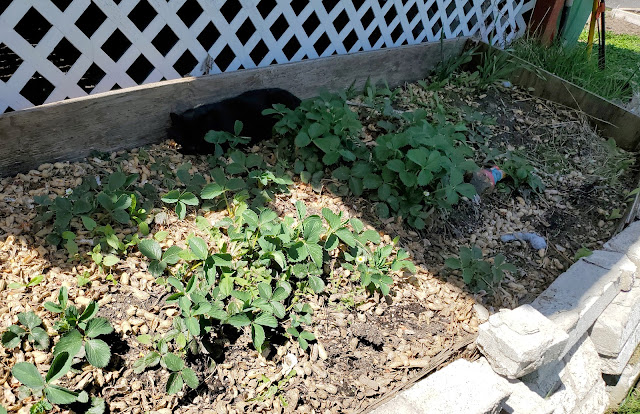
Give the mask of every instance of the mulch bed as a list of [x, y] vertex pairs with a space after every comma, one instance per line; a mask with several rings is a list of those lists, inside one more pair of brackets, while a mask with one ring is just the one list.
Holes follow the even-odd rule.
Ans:
[[[71, 300], [83, 307], [92, 299], [100, 302], [100, 314], [109, 318], [116, 329], [112, 344], [115, 357], [104, 371], [88, 366], [66, 377], [62, 383], [73, 389], [83, 388], [105, 399], [112, 412], [161, 412], [193, 413], [209, 410], [219, 413], [263, 412], [330, 413], [361, 411], [430, 370], [459, 357], [474, 359], [478, 355], [473, 344], [451, 354], [446, 353], [456, 342], [476, 333], [478, 325], [492, 312], [530, 302], [573, 262], [578, 249], [597, 249], [612, 235], [616, 225], [614, 209], [624, 210], [625, 192], [633, 186], [633, 168], [624, 168], [634, 157], [613, 148], [594, 132], [582, 114], [533, 97], [520, 89], [497, 87], [482, 92], [469, 86], [448, 86], [437, 92], [426, 91], [413, 83], [396, 98], [395, 108], [406, 111], [415, 107], [415, 96], [429, 107], [436, 97], [452, 119], [462, 119], [472, 111], [497, 119], [495, 125], [476, 124], [484, 144], [494, 149], [518, 151], [529, 159], [546, 185], [545, 192], [499, 190], [483, 195], [479, 204], [467, 199], [421, 232], [410, 228], [398, 219], [379, 220], [367, 199], [333, 196], [325, 187], [319, 192], [297, 180], [288, 194], [279, 194], [270, 207], [282, 216], [296, 211], [292, 200], [304, 200], [311, 214], [325, 207], [357, 217], [380, 232], [387, 243], [397, 235], [419, 269], [415, 274], [398, 274], [389, 297], [370, 296], [339, 287], [309, 299], [315, 311], [313, 331], [318, 339], [307, 353], [288, 340], [272, 344], [266, 358], [253, 350], [247, 331], [221, 333], [217, 341], [221, 354], [188, 361], [201, 378], [201, 387], [170, 396], [163, 391], [168, 373], [157, 369], [134, 375], [131, 364], [147, 351], [134, 337], [139, 334], [167, 332], [177, 308], [164, 302], [166, 289], [158, 285], [147, 271], [147, 260], [137, 252], [119, 263], [114, 273], [117, 284], [107, 281], [90, 260], [69, 261], [67, 251], [47, 244], [43, 239], [49, 231], [36, 222], [33, 196], [48, 194], [60, 195], [79, 184], [83, 175], [107, 175], [120, 165], [126, 173], [136, 173], [162, 190], [162, 175], [148, 166], [159, 160], [173, 171], [188, 160], [196, 171], [208, 172], [206, 158], [180, 155], [169, 142], [148, 147], [142, 160], [139, 150], [114, 152], [106, 161], [95, 156], [80, 162], [47, 164], [34, 171], [0, 180], [0, 328], [16, 322], [18, 313], [32, 309], [42, 318], [51, 336], [56, 334], [52, 327], [53, 315], [42, 308], [45, 301], [55, 301], [59, 286], [68, 286]], [[486, 258], [501, 253], [518, 268], [518, 274], [509, 275], [494, 292], [470, 292], [457, 274], [444, 269], [444, 259], [457, 255], [459, 246], [480, 246]], [[18, 383], [9, 373], [15, 362], [32, 361], [45, 373], [51, 360], [51, 354], [24, 347], [8, 351], [0, 346], [0, 404], [23, 413], [32, 401], [18, 399]], [[196, 231], [192, 214], [180, 221], [170, 208], [158, 206], [151, 232], [166, 230], [170, 240], [183, 246], [188, 233]], [[264, 377], [276, 379], [286, 358], [295, 358], [297, 375], [281, 385], [275, 394], [264, 397]], [[537, 251], [522, 242], [502, 243], [499, 236], [516, 231], [533, 231], [546, 238], [548, 249]], [[376, 111], [356, 106], [365, 128], [362, 135], [376, 135]], [[42, 273], [45, 281], [28, 289], [10, 289], [7, 284], [26, 281]], [[77, 277], [89, 274], [92, 283], [78, 288]], [[250, 150], [267, 154], [272, 146], [268, 143]], [[198, 212], [211, 220], [222, 212]], [[485, 155], [479, 150], [476, 162], [482, 165]], [[91, 246], [80, 244], [81, 252], [87, 252]]]

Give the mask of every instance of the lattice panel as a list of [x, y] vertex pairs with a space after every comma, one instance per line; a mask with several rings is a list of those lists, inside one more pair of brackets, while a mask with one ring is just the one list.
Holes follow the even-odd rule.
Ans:
[[260, 0], [0, 0], [0, 113], [85, 95], [190, 75], [194, 76], [310, 59], [325, 56], [473, 35], [498, 44], [508, 42], [524, 32], [526, 15], [533, 9], [536, 0]]

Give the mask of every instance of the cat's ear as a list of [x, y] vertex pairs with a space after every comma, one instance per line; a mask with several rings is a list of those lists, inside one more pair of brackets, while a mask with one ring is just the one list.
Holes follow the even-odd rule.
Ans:
[[172, 112], [171, 111], [170, 116], [171, 120], [173, 125], [180, 125], [183, 123], [183, 119], [182, 116]]

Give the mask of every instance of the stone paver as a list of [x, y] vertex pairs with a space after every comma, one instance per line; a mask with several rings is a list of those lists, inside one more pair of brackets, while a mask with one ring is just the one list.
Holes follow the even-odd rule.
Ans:
[[606, 391], [604, 381], [599, 380], [589, 391], [586, 395], [576, 406], [571, 412], [571, 414], [600, 414], [605, 412], [609, 404], [609, 397]]
[[600, 358], [592, 342], [586, 334], [581, 339], [562, 359], [543, 366], [537, 370], [521, 379], [529, 388], [533, 392], [544, 398], [551, 396], [557, 400], [556, 404], [567, 408], [567, 412], [573, 409], [573, 404], [581, 400], [601, 377], [600, 369], [601, 363]]
[[463, 359], [459, 359], [437, 372], [422, 380], [410, 388], [402, 392], [385, 404], [374, 410], [369, 414], [398, 414], [403, 413], [412, 414], [416, 413], [445, 414], [455, 413], [476, 414], [496, 414], [500, 412], [502, 403], [508, 398], [509, 394], [508, 384], [506, 380], [495, 373], [484, 359], [472, 363]]
[[628, 392], [635, 384], [640, 376], [640, 347], [638, 347], [634, 353], [635, 354], [619, 376], [607, 375], [606, 383], [612, 385], [607, 385], [606, 390], [609, 396], [609, 407], [614, 408], [624, 400], [628, 394]]
[[630, 261], [624, 254], [604, 251], [595, 251], [590, 258], [590, 262], [581, 259], [570, 267], [567, 271], [558, 277], [531, 305], [541, 313], [570, 335], [562, 355], [566, 352], [579, 340], [618, 293], [620, 276], [627, 271]]
[[591, 330], [590, 335], [600, 355], [611, 357], [615, 357], [620, 354], [622, 348], [640, 322], [640, 278], [634, 284], [632, 289], [627, 292], [620, 292], [598, 318]]
[[507, 400], [503, 405], [503, 410], [509, 414], [552, 414], [554, 411], [554, 407], [549, 403], [550, 402], [531, 390], [526, 384], [519, 380], [509, 380], [509, 388], [511, 393]]
[[615, 357], [611, 357], [601, 356], [602, 366], [602, 373], [614, 375], [620, 375], [630, 360], [637, 346], [640, 342], [640, 324], [637, 325], [625, 344], [623, 346], [619, 354]]
[[503, 310], [491, 316], [488, 322], [480, 325], [477, 343], [480, 349], [491, 365], [494, 371], [511, 379], [518, 378], [532, 372], [542, 365], [559, 359], [569, 336], [562, 330], [530, 305], [524, 305], [512, 310]]

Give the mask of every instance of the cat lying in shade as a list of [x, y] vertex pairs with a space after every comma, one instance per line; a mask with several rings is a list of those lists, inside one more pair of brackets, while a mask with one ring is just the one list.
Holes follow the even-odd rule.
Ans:
[[168, 131], [168, 136], [182, 146], [178, 151], [184, 154], [213, 154], [216, 146], [204, 140], [205, 135], [212, 130], [234, 133], [234, 126], [236, 121], [241, 121], [243, 126], [241, 135], [250, 138], [250, 143], [252, 144], [271, 137], [273, 128], [277, 120], [273, 115], [262, 115], [263, 110], [270, 108], [275, 104], [283, 104], [290, 109], [294, 109], [299, 106], [301, 100], [286, 90], [274, 88], [247, 91], [240, 95], [217, 102], [203, 105], [188, 110], [182, 114], [171, 113], [172, 126]]

